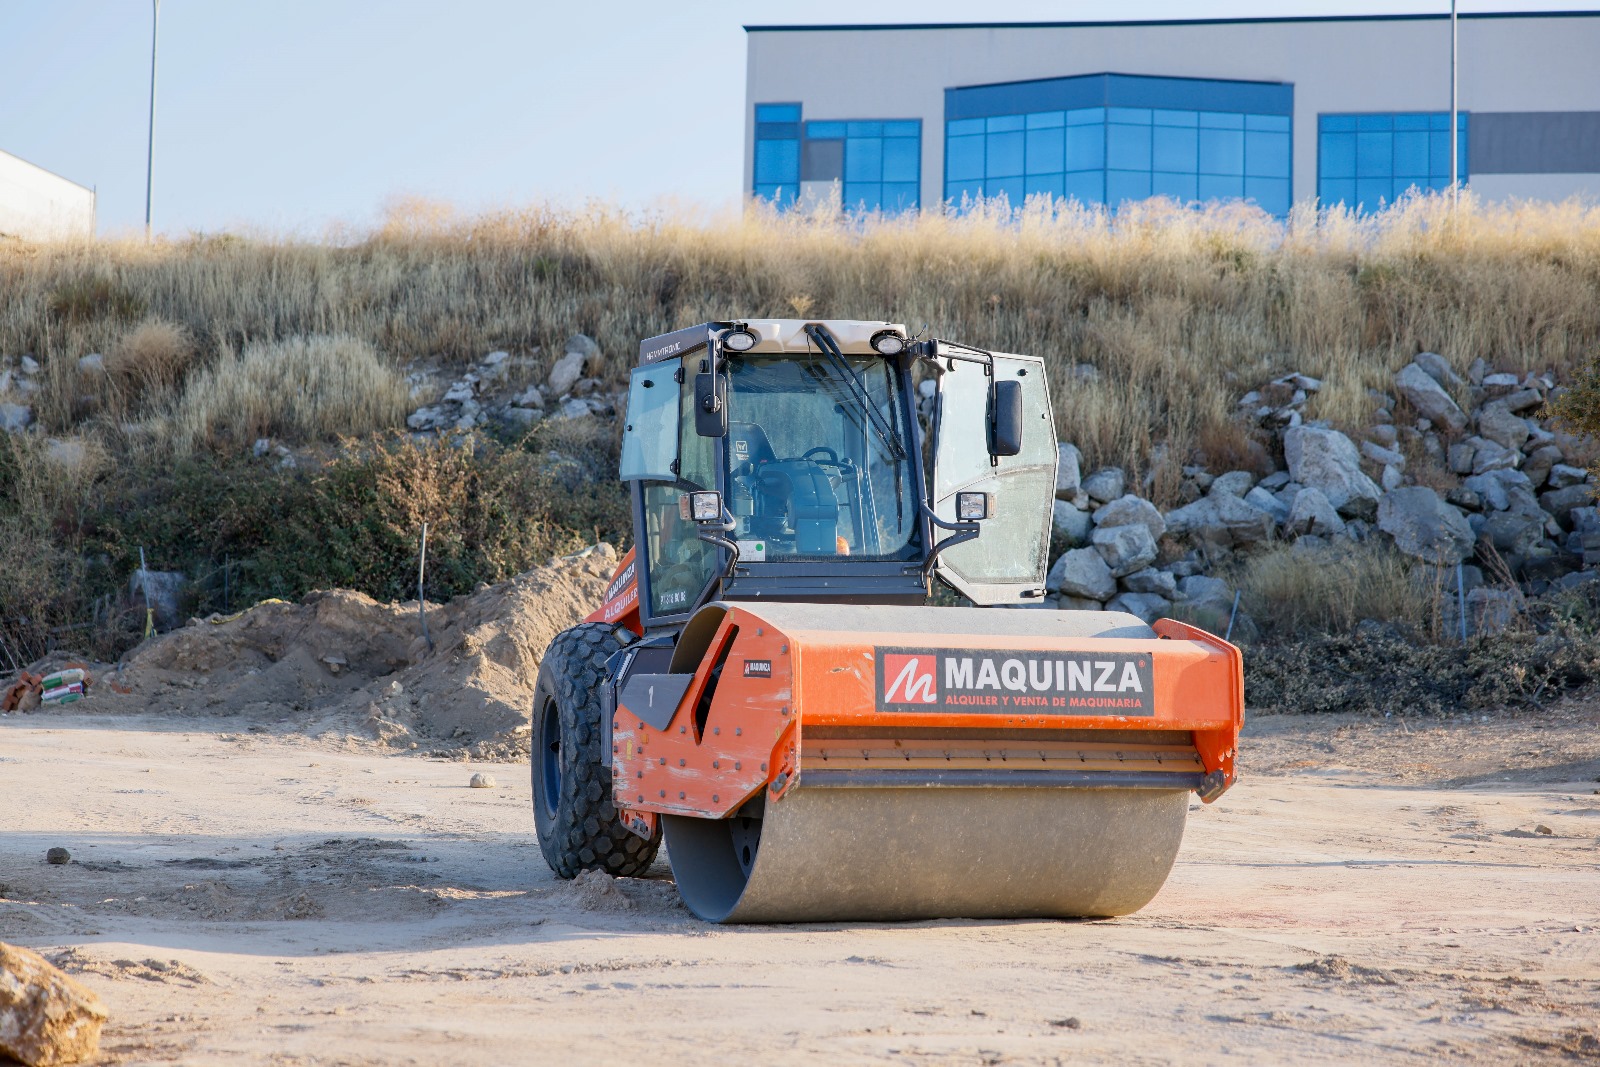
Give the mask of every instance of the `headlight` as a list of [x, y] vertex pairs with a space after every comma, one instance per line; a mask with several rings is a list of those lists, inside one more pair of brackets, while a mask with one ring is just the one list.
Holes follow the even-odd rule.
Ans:
[[747, 328], [741, 328], [730, 332], [724, 336], [723, 343], [726, 348], [732, 351], [742, 353], [753, 349], [759, 341], [759, 337]]
[[873, 336], [870, 342], [872, 348], [881, 354], [887, 356], [897, 355], [904, 351], [906, 344], [905, 339], [898, 334], [891, 331], [883, 331]]

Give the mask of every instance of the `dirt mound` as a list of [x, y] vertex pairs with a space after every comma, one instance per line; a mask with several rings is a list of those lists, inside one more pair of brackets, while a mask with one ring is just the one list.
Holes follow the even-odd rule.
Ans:
[[232, 617], [201, 620], [145, 643], [117, 671], [105, 672], [91, 699], [73, 707], [86, 714], [155, 707], [178, 716], [235, 716], [266, 723], [292, 723], [312, 734], [344, 733], [377, 739], [397, 748], [460, 749], [479, 758], [509, 758], [524, 751], [539, 661], [552, 638], [599, 606], [617, 562], [615, 549], [604, 543], [443, 605], [426, 606], [432, 649], [422, 635], [417, 602], [386, 604], [347, 589], [313, 593], [300, 603], [266, 602]]

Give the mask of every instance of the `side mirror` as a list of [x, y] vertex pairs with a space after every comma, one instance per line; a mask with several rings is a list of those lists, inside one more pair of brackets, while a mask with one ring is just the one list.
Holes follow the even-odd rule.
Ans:
[[1021, 383], [1016, 381], [1002, 381], [995, 383], [993, 390], [993, 409], [990, 415], [990, 442], [989, 453], [996, 457], [1007, 457], [1019, 455], [1022, 447], [1022, 427], [1023, 405]]
[[719, 374], [705, 372], [696, 374], [694, 384], [695, 424], [697, 434], [702, 437], [724, 438], [728, 432], [727, 399], [727, 379]]

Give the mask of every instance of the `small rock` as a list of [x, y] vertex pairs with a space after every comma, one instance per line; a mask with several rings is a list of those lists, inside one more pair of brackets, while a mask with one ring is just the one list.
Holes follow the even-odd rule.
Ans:
[[1240, 499], [1223, 494], [1207, 496], [1193, 503], [1169, 512], [1165, 516], [1169, 533], [1177, 535], [1186, 534], [1220, 547], [1261, 542], [1271, 537], [1274, 525], [1272, 515]]
[[1065, 442], [1058, 442], [1058, 460], [1055, 493], [1057, 499], [1069, 500], [1076, 496], [1081, 486], [1081, 454], [1075, 445]]
[[469, 787], [476, 789], [487, 789], [496, 788], [498, 783], [493, 775], [481, 772], [473, 774], [469, 781]]
[[526, 408], [543, 409], [546, 404], [541, 389], [536, 385], [531, 385], [512, 401], [513, 406]]
[[1472, 473], [1479, 474], [1496, 470], [1512, 469], [1520, 467], [1523, 457], [1520, 451], [1480, 437], [1471, 439], [1478, 442], [1474, 455]]
[[20, 359], [20, 368], [23, 373], [29, 375], [36, 374], [40, 369], [40, 365], [31, 355], [23, 355]]
[[1285, 471], [1277, 471], [1258, 482], [1258, 487], [1271, 492], [1275, 492], [1289, 485], [1291, 481], [1290, 475]]
[[0, 431], [16, 433], [25, 429], [33, 422], [33, 413], [31, 407], [10, 403], [0, 403]]
[[1547, 445], [1531, 450], [1521, 468], [1535, 488], [1547, 483], [1551, 472], [1561, 459], [1561, 450], [1553, 445]]
[[1462, 379], [1454, 370], [1443, 356], [1432, 352], [1423, 352], [1416, 356], [1414, 362], [1443, 387], [1454, 388], [1464, 384]]
[[1557, 463], [1550, 468], [1548, 483], [1552, 489], [1562, 489], [1584, 483], [1588, 476], [1586, 470], [1565, 464]]
[[348, 667], [348, 661], [346, 657], [337, 653], [328, 653], [320, 657], [321, 661], [326, 665], [331, 673], [337, 675]]
[[1289, 511], [1289, 506], [1272, 493], [1256, 485], [1243, 498], [1245, 503], [1264, 511], [1271, 515], [1275, 523], [1280, 524], [1287, 518]]
[[1274, 380], [1272, 384], [1289, 387], [1298, 390], [1302, 390], [1308, 393], [1319, 391], [1322, 385], [1322, 380], [1296, 372]]
[[1242, 499], [1255, 483], [1256, 477], [1249, 471], [1231, 471], [1214, 478], [1207, 495], [1223, 495]]
[[1113, 576], [1120, 577], [1145, 568], [1157, 558], [1158, 548], [1146, 525], [1136, 522], [1119, 526], [1099, 527], [1091, 534], [1091, 543], [1105, 561]]
[[1202, 575], [1194, 575], [1180, 580], [1178, 584], [1179, 592], [1183, 600], [1190, 603], [1213, 603], [1231, 606], [1234, 594], [1225, 582], [1220, 579]]
[[1120, 580], [1123, 587], [1127, 592], [1155, 594], [1170, 600], [1176, 595], [1176, 578], [1170, 573], [1154, 567], [1150, 567], [1125, 576]]
[[445, 402], [459, 403], [474, 399], [475, 393], [473, 384], [466, 381], [456, 381], [441, 399]]
[[46, 857], [47, 863], [54, 865], [64, 865], [71, 863], [71, 856], [69, 850], [63, 847], [57, 846], [47, 850]]
[[1126, 494], [1098, 508], [1093, 514], [1093, 521], [1097, 526], [1112, 527], [1136, 523], [1144, 525], [1149, 531], [1153, 540], [1158, 540], [1166, 531], [1166, 522], [1157, 508], [1149, 502], [1133, 494]]
[[559, 410], [559, 417], [563, 419], [573, 419], [587, 417], [594, 413], [590, 401], [582, 398], [572, 398], [563, 402]]
[[1425, 418], [1442, 429], [1459, 430], [1465, 427], [1467, 418], [1455, 401], [1444, 388], [1417, 363], [1413, 362], [1405, 366], [1396, 375], [1394, 381], [1397, 391]]
[[1393, 448], [1398, 438], [1398, 432], [1396, 427], [1387, 423], [1381, 423], [1372, 427], [1369, 433], [1371, 439], [1376, 443], [1386, 448]]
[[487, 354], [481, 361], [482, 366], [496, 366], [505, 362], [509, 357], [509, 353], [505, 351], [495, 351]]
[[252, 447], [252, 453], [255, 458], [263, 458], [268, 454], [272, 446], [270, 438], [260, 438], [255, 441]]
[[542, 410], [524, 407], [507, 407], [499, 412], [507, 422], [518, 424], [525, 427], [530, 426], [542, 419]]
[[1297, 492], [1284, 523], [1286, 531], [1301, 535], [1332, 536], [1344, 533], [1346, 524], [1326, 496], [1319, 490], [1309, 487]]
[[1388, 465], [1397, 467], [1403, 470], [1405, 465], [1405, 458], [1403, 454], [1396, 450], [1382, 446], [1370, 440], [1362, 442], [1360, 449], [1362, 455], [1376, 464], [1380, 466]]
[[1124, 592], [1116, 596], [1106, 604], [1106, 611], [1122, 611], [1134, 615], [1147, 623], [1151, 623], [1167, 614], [1171, 608], [1171, 601], [1164, 597], [1148, 593]]
[[1480, 357], [1474, 359], [1468, 370], [1468, 380], [1474, 385], [1481, 385], [1485, 375], [1489, 373], [1489, 365]]
[[552, 396], [561, 397], [568, 395], [576, 384], [583, 376], [584, 358], [580, 353], [568, 352], [555, 363], [551, 370], [547, 381]]
[[1508, 410], [1518, 414], [1539, 408], [1544, 402], [1544, 396], [1536, 389], [1528, 388], [1509, 394], [1496, 402], [1505, 405]]
[[109, 1014], [98, 996], [86, 986], [67, 975], [33, 951], [0, 942], [0, 1059], [14, 1059], [29, 1067], [53, 1067], [93, 1060], [98, 1057], [100, 1031]]
[[1082, 487], [1092, 500], [1100, 504], [1109, 503], [1125, 494], [1125, 474], [1120, 468], [1108, 467], [1096, 471], [1083, 480]]
[[1453, 473], [1467, 475], [1472, 473], [1475, 459], [1476, 447], [1467, 441], [1452, 443], [1447, 449], [1447, 464]]
[[80, 374], [103, 373], [105, 369], [104, 356], [98, 353], [90, 353], [79, 358], [78, 367]]
[[1116, 580], [1101, 554], [1093, 547], [1071, 550], [1061, 555], [1049, 571], [1046, 582], [1047, 589], [1070, 596], [1089, 598], [1101, 602], [1108, 600], [1116, 593]]
[[1391, 465], [1385, 465], [1381, 472], [1379, 482], [1384, 491], [1391, 491], [1402, 486], [1404, 481], [1401, 468]]
[[1479, 412], [1477, 418], [1479, 436], [1512, 449], [1521, 449], [1529, 437], [1529, 429], [1526, 422], [1507, 407], [1504, 401], [1494, 401], [1484, 406]]
[[1540, 835], [1553, 836], [1553, 829], [1547, 825], [1542, 823], [1536, 825], [1534, 829], [1535, 833]]
[[1087, 542], [1092, 522], [1090, 514], [1063, 500], [1054, 500], [1052, 504], [1052, 522], [1053, 532], [1062, 537], [1070, 547], [1079, 547]]
[[1516, 374], [1502, 373], [1486, 374], [1480, 383], [1485, 390], [1498, 390], [1503, 393], [1507, 393], [1518, 388], [1521, 384]]

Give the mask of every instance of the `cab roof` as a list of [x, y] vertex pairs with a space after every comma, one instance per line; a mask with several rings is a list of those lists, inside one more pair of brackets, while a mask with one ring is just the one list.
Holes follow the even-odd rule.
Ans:
[[872, 338], [887, 331], [906, 337], [905, 325], [886, 321], [794, 319], [742, 319], [705, 323], [649, 338], [641, 342], [639, 361], [641, 365], [679, 357], [704, 346], [713, 332], [740, 324], [758, 337], [758, 343], [744, 354], [803, 353], [817, 349], [805, 332], [806, 326], [817, 325], [825, 327], [838, 343], [842, 353], [849, 355], [877, 355], [870, 343]]

